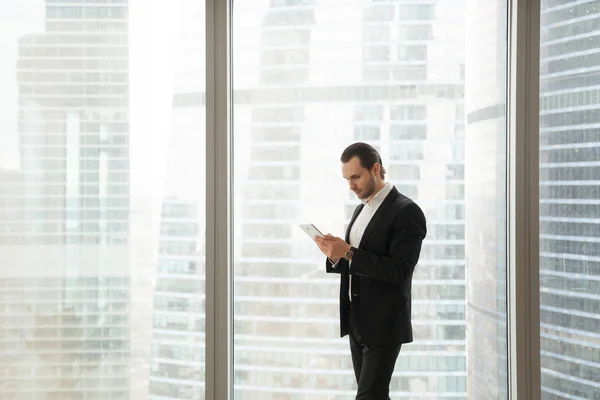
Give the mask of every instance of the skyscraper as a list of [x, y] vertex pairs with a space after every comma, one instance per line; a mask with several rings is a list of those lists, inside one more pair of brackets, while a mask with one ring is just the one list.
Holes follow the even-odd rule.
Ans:
[[152, 348], [150, 387], [150, 398], [160, 399], [164, 398], [197, 400], [204, 399], [205, 341], [205, 177], [204, 156], [203, 117], [198, 88], [191, 88], [190, 93], [175, 93], [173, 109], [175, 124], [170, 139], [170, 148], [165, 196], [162, 202], [156, 282], [154, 293]]
[[20, 231], [12, 236], [14, 245], [2, 248], [4, 265], [1, 272], [0, 309], [5, 334], [2, 345], [11, 351], [0, 356], [8, 367], [3, 377], [2, 398], [69, 399], [125, 399], [129, 397], [130, 294], [128, 238], [129, 234], [128, 1], [87, 1], [77, 2], [46, 0], [45, 5], [45, 28], [43, 33], [26, 35], [20, 39], [17, 72], [19, 103], [18, 117], [20, 190], [14, 197], [18, 199]]
[[164, 200], [161, 216], [161, 228], [158, 267], [154, 299], [152, 353], [150, 385], [150, 398], [155, 399], [165, 398], [199, 400], [204, 398], [205, 325], [204, 308], [205, 300], [203, 234], [204, 209], [201, 202], [187, 201], [174, 198]]
[[600, 161], [600, 72], [598, 68], [600, 41], [598, 30], [600, 22], [600, 1], [580, 1], [566, 2], [542, 1], [541, 27], [540, 84], [540, 274], [542, 397], [546, 400], [565, 399], [600, 399], [600, 248], [600, 205], [599, 201]]

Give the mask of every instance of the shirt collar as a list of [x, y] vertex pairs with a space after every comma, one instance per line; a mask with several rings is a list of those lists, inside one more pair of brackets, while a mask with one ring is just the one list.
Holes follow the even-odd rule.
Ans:
[[369, 203], [366, 199], [361, 200], [364, 205], [367, 206], [371, 207], [375, 207], [379, 206], [391, 191], [393, 187], [393, 185], [392, 184], [388, 182], [381, 190], [374, 195], [374, 196]]

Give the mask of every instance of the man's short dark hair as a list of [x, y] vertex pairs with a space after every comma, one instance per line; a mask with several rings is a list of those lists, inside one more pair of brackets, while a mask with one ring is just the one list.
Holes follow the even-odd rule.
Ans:
[[381, 167], [380, 174], [381, 178], [385, 180], [385, 172], [380, 155], [376, 149], [367, 143], [359, 142], [350, 145], [344, 150], [341, 156], [341, 163], [347, 163], [355, 156], [359, 158], [362, 167], [370, 171], [375, 163], [379, 163]]

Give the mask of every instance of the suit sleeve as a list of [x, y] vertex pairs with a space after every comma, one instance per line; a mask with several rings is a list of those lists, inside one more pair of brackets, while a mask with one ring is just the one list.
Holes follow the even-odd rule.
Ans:
[[327, 256], [326, 261], [326, 272], [329, 273], [342, 273], [343, 269], [348, 265], [346, 260], [342, 259], [339, 259], [335, 264], [331, 262], [329, 258]]
[[[326, 273], [341, 273], [348, 268], [348, 261], [343, 258], [339, 259], [337, 263], [332, 263], [327, 256], [326, 261]], [[358, 212], [362, 209], [362, 205], [358, 205], [355, 209], [352, 216], [351, 221], [355, 219]]]
[[402, 284], [411, 278], [415, 267], [419, 259], [422, 243], [426, 235], [426, 219], [420, 207], [416, 203], [411, 203], [400, 212], [395, 222], [390, 242], [389, 255], [381, 256], [362, 250], [353, 248], [353, 255], [350, 273], [376, 280], [397, 284]]

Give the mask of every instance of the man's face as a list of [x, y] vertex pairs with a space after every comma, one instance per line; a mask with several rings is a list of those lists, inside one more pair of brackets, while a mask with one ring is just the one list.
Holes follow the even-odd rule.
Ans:
[[374, 194], [376, 185], [375, 171], [377, 164], [375, 164], [371, 171], [363, 167], [360, 162], [359, 158], [355, 156], [346, 163], [342, 163], [342, 173], [344, 178], [348, 181], [350, 189], [356, 194], [358, 198], [362, 200], [367, 198]]

